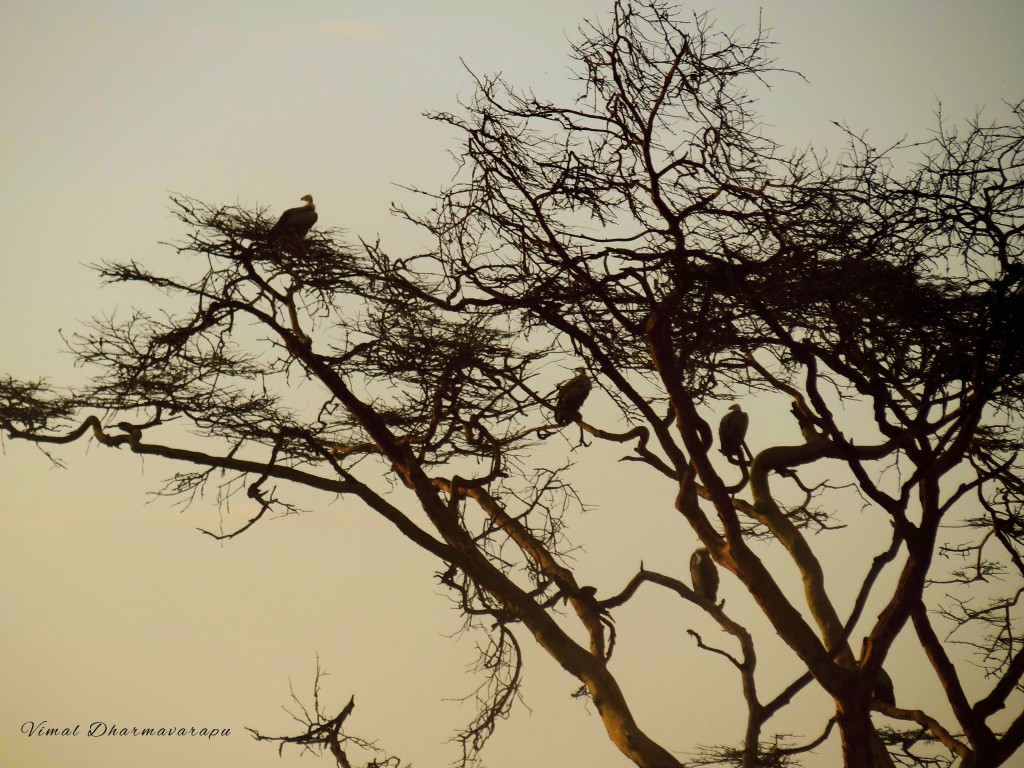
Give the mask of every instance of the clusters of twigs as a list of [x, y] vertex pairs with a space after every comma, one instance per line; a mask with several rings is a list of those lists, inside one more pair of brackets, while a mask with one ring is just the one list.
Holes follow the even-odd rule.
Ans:
[[[403, 768], [403, 763], [398, 757], [390, 756], [374, 742], [345, 733], [344, 725], [354, 711], [355, 701], [353, 696], [337, 715], [329, 716], [322, 707], [320, 698], [322, 678], [328, 674], [321, 667], [318, 658], [313, 690], [313, 706], [311, 711], [291, 690], [291, 697], [298, 710], [294, 712], [286, 710], [305, 730], [296, 736], [267, 736], [252, 728], [247, 728], [257, 741], [277, 742], [280, 755], [286, 746], [300, 747], [301, 751], [319, 755], [326, 751], [332, 756], [339, 768]], [[354, 762], [349, 753], [354, 749], [360, 755], [368, 753], [370, 757], [364, 762]]]

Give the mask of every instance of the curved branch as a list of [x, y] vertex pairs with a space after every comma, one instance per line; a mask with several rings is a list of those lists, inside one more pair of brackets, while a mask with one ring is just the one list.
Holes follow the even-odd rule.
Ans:
[[580, 425], [582, 429], [600, 439], [612, 442], [623, 443], [634, 439], [638, 442], [633, 448], [638, 457], [624, 456], [621, 461], [631, 460], [646, 463], [673, 480], [678, 480], [678, 473], [662, 459], [647, 448], [650, 437], [650, 430], [644, 426], [637, 426], [623, 433], [615, 433], [604, 430], [581, 421]]
[[450, 561], [453, 557], [453, 550], [416, 525], [396, 508], [385, 501], [377, 494], [351, 476], [341, 480], [327, 478], [290, 467], [226, 456], [217, 456], [202, 452], [149, 443], [142, 443], [137, 433], [112, 436], [105, 433], [97, 416], [90, 415], [75, 429], [65, 435], [42, 435], [20, 431], [8, 425], [6, 429], [11, 437], [40, 443], [69, 443], [78, 439], [90, 429], [99, 443], [108, 447], [128, 446], [132, 452], [142, 455], [150, 455], [204, 466], [278, 478], [316, 489], [338, 494], [351, 494], [357, 496], [391, 522], [406, 536], [423, 548], [442, 559]]
[[963, 759], [966, 760], [973, 756], [974, 752], [971, 748], [954, 737], [936, 720], [920, 709], [904, 709], [876, 700], [872, 701], [872, 709], [894, 719], [912, 721], [927, 729], [949, 750]]

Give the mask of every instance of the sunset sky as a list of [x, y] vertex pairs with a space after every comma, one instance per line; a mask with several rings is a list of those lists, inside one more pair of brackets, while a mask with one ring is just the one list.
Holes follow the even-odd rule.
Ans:
[[[85, 380], [60, 340], [89, 318], [147, 304], [145, 291], [102, 286], [88, 266], [106, 258], [172, 264], [171, 242], [185, 234], [169, 210], [169, 194], [180, 193], [211, 203], [287, 209], [312, 193], [324, 227], [339, 227], [401, 255], [423, 245], [422, 235], [388, 213], [391, 202], [417, 203], [402, 187], [438, 188], [453, 176], [453, 132], [422, 117], [424, 110], [453, 110], [472, 93], [472, 72], [504, 74], [506, 80], [563, 102], [575, 94], [567, 51], [581, 21], [607, 15], [610, 1], [310, 0], [295, 3], [4, 1], [0, 37], [0, 258], [0, 373], [70, 385]], [[252, 741], [244, 726], [275, 734], [291, 733], [289, 686], [308, 703], [317, 656], [328, 671], [321, 696], [337, 711], [355, 695], [350, 729], [420, 768], [447, 765], [459, 756], [450, 736], [470, 719], [474, 644], [433, 577], [434, 563], [356, 503], [304, 496], [309, 513], [264, 521], [238, 539], [220, 545], [195, 528], [237, 525], [255, 512], [240, 500], [220, 509], [214, 496], [183, 510], [152, 494], [173, 467], [82, 441], [54, 452], [68, 467], [57, 468], [33, 445], [4, 440], [0, 457], [0, 658], [0, 765], [175, 768], [186, 765], [261, 768], [318, 765], [314, 758]], [[713, 12], [723, 29], [771, 27], [779, 66], [806, 76], [779, 73], [759, 107], [773, 137], [787, 146], [840, 147], [844, 122], [880, 146], [929, 135], [940, 103], [947, 119], [1004, 115], [1003, 101], [1024, 99], [1024, 5], [1017, 0], [945, 1], [866, 0], [856, 3], [736, 0], [688, 6]], [[621, 611], [616, 664], [645, 728], [675, 749], [740, 740], [738, 680], [725, 664], [694, 649], [687, 627], [718, 637], [718, 630], [699, 614], [662, 621], [671, 601], [653, 594]], [[573, 476], [602, 506], [578, 520], [579, 565], [601, 589], [619, 589], [640, 562], [683, 577], [695, 539], [671, 509], [672, 486], [620, 467], [617, 451], [599, 445], [577, 460]], [[592, 706], [570, 696], [577, 686], [523, 635], [527, 661], [523, 698], [484, 754], [489, 768], [560, 765], [617, 768], [628, 764], [608, 740]], [[211, 740], [24, 736], [22, 724], [43, 720], [58, 727], [90, 724], [232, 728], [232, 736]], [[918, 683], [919, 655], [897, 644], [896, 687], [929, 701], [931, 679]], [[824, 699], [809, 693], [777, 727], [813, 738]], [[772, 665], [782, 646], [772, 636], [759, 652], [766, 689], [788, 683], [793, 667]], [[835, 765], [835, 739], [804, 763], [812, 768]], [[724, 580], [723, 596], [741, 605], [740, 586]], [[834, 551], [832, 579], [841, 585], [843, 550]], [[865, 524], [861, 533], [866, 546], [877, 529]]]

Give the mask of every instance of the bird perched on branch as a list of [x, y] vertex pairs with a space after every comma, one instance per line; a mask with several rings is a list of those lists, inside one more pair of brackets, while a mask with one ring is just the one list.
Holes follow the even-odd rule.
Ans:
[[893, 681], [886, 671], [880, 667], [877, 674], [873, 691], [873, 697], [879, 701], [883, 702], [892, 706], [896, 706]]
[[699, 597], [712, 603], [716, 603], [719, 584], [719, 576], [717, 568], [707, 548], [698, 548], [692, 555], [690, 561], [690, 572], [693, 589]]
[[557, 389], [557, 394], [554, 412], [555, 423], [559, 426], [565, 426], [580, 418], [580, 409], [591, 391], [592, 385], [584, 367], [577, 367], [576, 371], [577, 375], [559, 385]]
[[301, 241], [318, 219], [318, 215], [315, 209], [312, 196], [306, 195], [300, 199], [305, 201], [305, 205], [286, 210], [270, 230], [269, 237], [273, 240], [292, 240], [296, 242]]
[[734, 404], [720, 421], [719, 432], [720, 452], [735, 463], [742, 464], [746, 456], [752, 460], [752, 455], [745, 442], [745, 436], [749, 423], [749, 417], [741, 408], [739, 404]]

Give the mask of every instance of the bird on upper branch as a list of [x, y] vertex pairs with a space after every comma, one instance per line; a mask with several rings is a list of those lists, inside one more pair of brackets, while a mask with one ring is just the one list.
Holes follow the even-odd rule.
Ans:
[[312, 196], [306, 195], [300, 198], [305, 201], [305, 205], [289, 209], [283, 212], [281, 216], [271, 229], [268, 237], [273, 241], [290, 240], [298, 243], [304, 238], [311, 227], [316, 223], [318, 216], [314, 205]]
[[580, 418], [580, 410], [591, 390], [592, 384], [583, 366], [576, 368], [577, 375], [558, 386], [554, 413], [555, 423], [559, 426], [565, 426]]
[[719, 429], [720, 452], [735, 463], [740, 464], [744, 462], [746, 451], [746, 457], [753, 458], [751, 453], [745, 442], [745, 436], [749, 423], [749, 417], [741, 408], [740, 404], [733, 404], [720, 422]]

